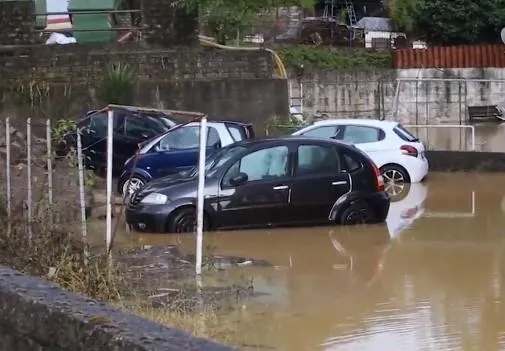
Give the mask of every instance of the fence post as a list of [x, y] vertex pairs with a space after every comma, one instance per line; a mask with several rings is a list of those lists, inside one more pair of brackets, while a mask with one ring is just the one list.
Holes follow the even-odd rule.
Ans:
[[10, 168], [11, 160], [11, 153], [10, 130], [10, 118], [6, 116], [5, 122], [6, 136], [5, 134], [6, 140], [6, 196], [7, 218], [8, 223], [7, 232], [9, 236], [11, 233], [11, 166]]
[[50, 119], [47, 119], [46, 124], [46, 137], [47, 159], [47, 165], [48, 179], [47, 177], [48, 185], [48, 202], [51, 207], [53, 204], [53, 182], [52, 159], [52, 152], [51, 127], [51, 123]]
[[107, 167], [106, 192], [107, 196], [106, 201], [106, 248], [108, 256], [109, 263], [111, 266], [112, 262], [111, 248], [112, 242], [112, 178], [113, 156], [113, 129], [114, 111], [109, 108], [108, 111], [107, 137]]
[[84, 262], [86, 265], [88, 260], [87, 243], [87, 234], [86, 215], [84, 185], [84, 171], [83, 167], [82, 146], [81, 133], [80, 129], [77, 129], [77, 142], [78, 164], [79, 191], [80, 199], [81, 220], [82, 234], [82, 239], [84, 250]]
[[28, 233], [30, 242], [32, 238], [32, 158], [31, 151], [32, 153], [31, 146], [31, 118], [27, 118], [26, 125], [27, 137], [26, 135], [27, 141], [27, 209], [28, 229]]

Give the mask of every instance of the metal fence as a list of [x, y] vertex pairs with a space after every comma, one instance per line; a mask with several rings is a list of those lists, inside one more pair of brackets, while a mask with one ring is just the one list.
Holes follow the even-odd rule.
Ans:
[[[58, 140], [54, 138], [50, 120], [33, 120], [29, 118], [20, 124], [8, 117], [3, 122], [4, 132], [4, 146], [2, 151], [5, 156], [2, 175], [5, 193], [5, 211], [7, 218], [8, 231], [10, 232], [13, 224], [24, 225], [29, 241], [37, 233], [35, 229], [41, 222], [45, 225], [64, 225], [70, 229], [76, 228], [81, 231], [83, 239], [87, 238], [86, 217], [86, 203], [85, 178], [82, 161], [82, 148], [78, 148], [75, 159], [68, 155], [59, 159], [55, 156], [54, 147]], [[35, 135], [34, 130], [39, 132]]]

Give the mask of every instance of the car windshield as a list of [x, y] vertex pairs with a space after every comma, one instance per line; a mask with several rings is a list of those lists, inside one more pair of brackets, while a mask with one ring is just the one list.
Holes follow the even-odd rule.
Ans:
[[[214, 175], [217, 170], [219, 170], [220, 166], [225, 163], [238, 153], [239, 153], [246, 149], [242, 146], [238, 146], [230, 145], [230, 146], [223, 148], [215, 153], [212, 154], [206, 157], [205, 169], [206, 177], [210, 177]], [[198, 174], [198, 165], [192, 169], [191, 174], [192, 178]]]

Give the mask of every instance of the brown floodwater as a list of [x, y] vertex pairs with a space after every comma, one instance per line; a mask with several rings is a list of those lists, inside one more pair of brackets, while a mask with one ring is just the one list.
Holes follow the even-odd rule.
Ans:
[[[231, 281], [246, 276], [252, 278], [257, 296], [229, 316], [234, 321], [229, 337], [243, 349], [274, 350], [357, 350], [361, 351], [404, 350], [479, 350], [492, 351], [505, 349], [505, 270], [505, 175], [449, 174], [432, 173], [425, 183], [411, 185], [392, 205], [386, 224], [366, 227], [321, 227], [219, 232], [205, 234], [206, 248], [214, 254], [245, 256], [269, 261], [274, 267], [242, 267], [222, 272], [223, 276]], [[120, 242], [155, 245], [180, 244], [190, 252], [194, 247], [192, 236], [123, 234]]]

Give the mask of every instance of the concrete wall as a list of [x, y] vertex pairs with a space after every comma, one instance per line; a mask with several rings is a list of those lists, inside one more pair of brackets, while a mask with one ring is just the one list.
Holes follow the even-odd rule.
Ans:
[[57, 286], [38, 279], [29, 277], [4, 266], [0, 266], [0, 350], [32, 351], [67, 350], [77, 351], [82, 350], [111, 350], [138, 351], [142, 350], [177, 351], [191, 350], [212, 351], [231, 351], [231, 349], [190, 335], [181, 331], [164, 327], [134, 315], [119, 311], [99, 302], [62, 290]]
[[[400, 82], [397, 109], [397, 119], [405, 124], [467, 124], [467, 106], [477, 105], [495, 105], [505, 101], [505, 69], [467, 69], [422, 69], [345, 72], [331, 71], [308, 72], [302, 79], [304, 94], [304, 112], [310, 116], [322, 112], [336, 116], [380, 116], [392, 119], [398, 77], [406, 80]], [[430, 128], [432, 129], [417, 129], [416, 133], [428, 143], [431, 148], [447, 150], [471, 150], [471, 130]], [[505, 151], [505, 129], [497, 124], [475, 125], [476, 131], [475, 149], [479, 151]], [[416, 77], [424, 79], [434, 78], [439, 79], [452, 79], [457, 78], [468, 79], [464, 81], [416, 81]], [[290, 83], [293, 88], [293, 96], [300, 96], [296, 79], [291, 79]], [[474, 81], [478, 79], [493, 79], [502, 81], [486, 82]], [[299, 102], [293, 99], [293, 105]]]

